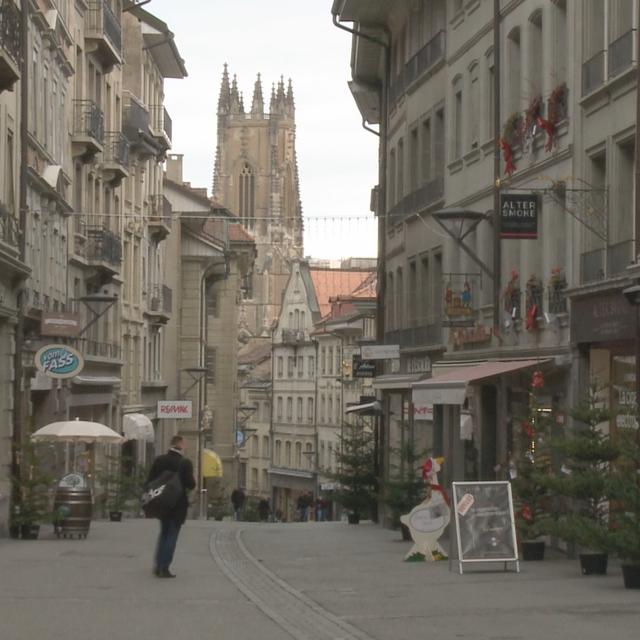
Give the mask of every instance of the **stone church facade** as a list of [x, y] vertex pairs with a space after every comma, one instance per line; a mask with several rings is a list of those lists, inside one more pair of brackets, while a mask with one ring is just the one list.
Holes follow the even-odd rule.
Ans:
[[241, 336], [246, 340], [252, 337], [267, 337], [278, 317], [282, 295], [288, 279], [290, 259], [303, 257], [302, 222], [302, 209], [300, 200], [295, 142], [295, 108], [291, 80], [286, 88], [283, 78], [272, 87], [268, 113], [266, 112], [261, 79], [259, 73], [255, 84], [250, 108], [245, 109], [243, 95], [239, 90], [236, 76], [231, 81], [225, 64], [218, 103], [217, 145], [213, 181], [213, 198], [240, 218], [244, 227], [255, 239], [257, 254], [254, 270], [244, 281], [241, 314]]

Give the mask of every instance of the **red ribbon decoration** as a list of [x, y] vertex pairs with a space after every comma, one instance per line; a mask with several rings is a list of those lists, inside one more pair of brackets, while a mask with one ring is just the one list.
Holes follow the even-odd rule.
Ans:
[[539, 115], [536, 118], [536, 123], [539, 127], [543, 129], [547, 135], [547, 141], [544, 148], [548, 153], [552, 150], [555, 140], [555, 125], [550, 121]]
[[536, 304], [531, 304], [527, 310], [526, 317], [526, 329], [529, 331], [536, 331], [538, 327], [537, 326], [537, 313], [538, 309]]
[[502, 152], [504, 156], [505, 164], [504, 173], [510, 177], [516, 169], [516, 167], [513, 161], [513, 152], [511, 146], [504, 138], [500, 138], [499, 142]]

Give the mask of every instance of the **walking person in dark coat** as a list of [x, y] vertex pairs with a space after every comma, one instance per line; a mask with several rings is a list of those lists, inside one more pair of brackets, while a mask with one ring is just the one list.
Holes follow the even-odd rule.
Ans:
[[238, 522], [241, 518], [242, 510], [245, 500], [245, 494], [242, 488], [238, 487], [233, 490], [231, 496], [231, 500], [233, 507], [236, 521], [237, 520]]
[[183, 492], [170, 514], [160, 520], [161, 527], [155, 554], [154, 571], [155, 575], [162, 578], [171, 578], [176, 576], [169, 571], [174, 554], [180, 529], [186, 519], [188, 504], [187, 491], [194, 489], [196, 485], [192, 462], [184, 457], [186, 450], [186, 444], [182, 436], [176, 434], [171, 441], [171, 447], [166, 454], [158, 456], [154, 461], [149, 473], [148, 482], [152, 481], [166, 471], [174, 471], [179, 473]]

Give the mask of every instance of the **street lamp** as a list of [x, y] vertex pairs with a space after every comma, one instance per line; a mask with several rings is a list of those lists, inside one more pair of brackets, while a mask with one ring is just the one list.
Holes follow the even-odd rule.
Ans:
[[[203, 406], [203, 396], [202, 389], [198, 388], [198, 407], [196, 419], [196, 423], [197, 427], [196, 432], [197, 437], [196, 444], [196, 489], [199, 501], [198, 514], [199, 519], [205, 517], [206, 513], [206, 509], [203, 504], [204, 500], [203, 482], [202, 475], [202, 435], [203, 429], [201, 425], [201, 418]], [[180, 394], [183, 399], [195, 387], [205, 380], [208, 372], [207, 367], [190, 367], [181, 370], [191, 378], [193, 382]]]

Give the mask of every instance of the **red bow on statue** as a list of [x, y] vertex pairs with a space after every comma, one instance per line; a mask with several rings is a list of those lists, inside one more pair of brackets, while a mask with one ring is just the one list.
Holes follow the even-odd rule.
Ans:
[[543, 129], [547, 135], [547, 140], [545, 146], [545, 151], [549, 152], [552, 150], [555, 140], [555, 125], [541, 116], [538, 115], [536, 118], [536, 123], [539, 127]]
[[501, 149], [504, 156], [505, 164], [504, 173], [510, 177], [516, 169], [516, 167], [513, 161], [513, 152], [511, 146], [504, 138], [500, 138], [499, 143]]

